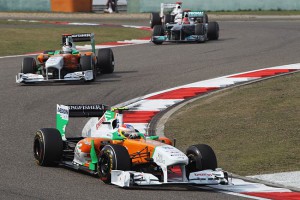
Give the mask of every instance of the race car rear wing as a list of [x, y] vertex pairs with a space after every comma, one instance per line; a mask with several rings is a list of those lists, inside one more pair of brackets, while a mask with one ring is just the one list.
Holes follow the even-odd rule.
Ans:
[[160, 14], [161, 17], [164, 16], [165, 9], [175, 9], [178, 4], [180, 4], [181, 6], [182, 2], [177, 2], [175, 3], [161, 3], [161, 7]]
[[94, 33], [79, 33], [75, 34], [63, 34], [62, 37], [62, 44], [66, 43], [67, 38], [72, 38], [72, 41], [75, 42], [82, 42], [89, 41], [91, 42], [92, 50], [95, 54], [95, 42]]
[[56, 121], [56, 127], [59, 131], [61, 134], [63, 140], [66, 140], [65, 136], [65, 132], [66, 126], [67, 125], [69, 121], [69, 117], [101, 117], [106, 111], [110, 109], [108, 106], [102, 104], [86, 105], [61, 105], [57, 104]]

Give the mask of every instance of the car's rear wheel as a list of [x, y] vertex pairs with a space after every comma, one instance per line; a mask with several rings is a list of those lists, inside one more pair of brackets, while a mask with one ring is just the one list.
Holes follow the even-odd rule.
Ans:
[[37, 164], [41, 166], [54, 166], [58, 164], [62, 157], [63, 149], [63, 144], [60, 132], [56, 129], [52, 128], [44, 128], [37, 131], [34, 138], [33, 150], [34, 156], [35, 159]]
[[30, 57], [24, 57], [22, 62], [21, 69], [21, 73], [25, 73], [23, 74], [30, 73], [35, 73], [36, 66], [36, 62], [34, 58]]
[[106, 48], [104, 49], [99, 49], [97, 53], [97, 59], [98, 59], [97, 63], [97, 67], [100, 72], [103, 73], [107, 74], [115, 72], [114, 71], [114, 65], [115, 67], [114, 56], [113, 52], [110, 48]]
[[171, 23], [172, 21], [172, 16], [170, 14], [166, 14], [165, 16], [164, 14], [164, 24]]
[[[153, 31], [152, 36], [163, 36], [163, 29], [162, 25], [156, 25], [153, 27]], [[163, 43], [162, 41], [152, 41], [154, 44], [159, 45]]]
[[111, 144], [103, 147], [103, 148], [100, 152], [98, 161], [97, 170], [99, 176], [102, 181], [106, 183], [110, 183], [111, 181], [111, 171], [114, 170], [121, 170], [126, 171], [130, 170], [131, 166], [131, 160], [129, 154], [127, 150], [124, 146], [112, 144]]
[[150, 15], [150, 27], [152, 28], [156, 25], [161, 25], [161, 20], [160, 16], [158, 12], [152, 12]]
[[187, 157], [188, 155], [189, 161], [189, 162], [187, 166], [186, 167], [186, 173], [188, 179], [190, 173], [192, 172], [204, 170], [208, 169], [215, 170], [217, 167], [217, 159], [215, 154], [213, 150], [209, 145], [203, 144], [196, 144], [198, 145], [193, 145], [188, 148], [186, 152]]
[[95, 69], [95, 63], [92, 56], [81, 56], [80, 60], [80, 64], [81, 68], [82, 71], [93, 70], [93, 79], [90, 81], [94, 81], [96, 77], [97, 73]]
[[209, 40], [218, 40], [219, 38], [219, 24], [216, 22], [209, 22], [208, 25], [208, 33], [207, 35]]

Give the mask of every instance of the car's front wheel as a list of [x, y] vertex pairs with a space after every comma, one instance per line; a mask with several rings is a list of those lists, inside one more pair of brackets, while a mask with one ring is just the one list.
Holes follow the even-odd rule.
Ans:
[[217, 159], [215, 154], [213, 150], [209, 145], [203, 144], [196, 144], [198, 145], [193, 145], [189, 147], [186, 151], [186, 154], [189, 160], [189, 162], [187, 166], [186, 167], [186, 173], [188, 179], [190, 173], [193, 172], [209, 169], [214, 170], [217, 168]]
[[99, 49], [97, 53], [97, 60], [98, 58], [97, 66], [98, 70], [102, 73], [109, 74], [109, 73], [113, 73], [114, 71], [115, 64], [113, 51], [109, 48], [104, 48], [106, 49]]
[[[153, 37], [156, 36], [163, 36], [164, 32], [163, 30], [163, 26], [161, 25], [155, 25], [153, 29], [152, 37], [153, 35]], [[152, 42], [157, 45], [159, 45], [163, 43], [163, 41], [157, 41], [153, 40]]]
[[219, 38], [219, 24], [216, 22], [209, 22], [208, 25], [208, 31], [207, 35], [209, 40], [218, 40]]
[[30, 73], [35, 73], [36, 63], [35, 59], [31, 57], [24, 57], [22, 62], [21, 69], [21, 73], [25, 73], [23, 74]]
[[129, 154], [126, 148], [120, 145], [111, 144], [103, 147], [103, 148], [100, 152], [98, 161], [97, 170], [98, 175], [102, 181], [106, 183], [110, 183], [111, 181], [111, 171], [114, 170], [121, 170], [126, 171], [130, 170], [131, 166], [131, 162]]
[[83, 71], [92, 70], [93, 72], [93, 79], [90, 81], [94, 81], [96, 77], [97, 73], [95, 69], [95, 61], [94, 61], [92, 56], [81, 56], [80, 61], [81, 70]]

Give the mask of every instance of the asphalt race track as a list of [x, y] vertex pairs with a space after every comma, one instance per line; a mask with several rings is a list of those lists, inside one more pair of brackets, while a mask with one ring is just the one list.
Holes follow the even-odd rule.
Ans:
[[[0, 59], [1, 127], [0, 146], [1, 150], [0, 185], [0, 199], [129, 199], [170, 199], [174, 200], [191, 199], [243, 199], [242, 197], [234, 196], [214, 191], [206, 187], [198, 188], [184, 188], [180, 187], [166, 188], [126, 190], [110, 185], [106, 185], [94, 177], [64, 168], [52, 168], [40, 167], [36, 165], [33, 158], [32, 147], [33, 137], [36, 130], [42, 127], [55, 127], [55, 118], [56, 104], [88, 104], [103, 103], [109, 105], [114, 105], [142, 95], [161, 90], [189, 83], [225, 75], [268, 67], [300, 62], [300, 21], [295, 20], [287, 21], [220, 21], [220, 41], [212, 41], [202, 44], [165, 44], [158, 46], [151, 43], [143, 45], [130, 46], [113, 48], [116, 61], [116, 71], [112, 75], [100, 75], [94, 83], [82, 85], [78, 84], [62, 84], [22, 86], [15, 83], [15, 75], [20, 69], [22, 57]], [[83, 126], [87, 120], [77, 121], [71, 124], [72, 135], [79, 135]]]

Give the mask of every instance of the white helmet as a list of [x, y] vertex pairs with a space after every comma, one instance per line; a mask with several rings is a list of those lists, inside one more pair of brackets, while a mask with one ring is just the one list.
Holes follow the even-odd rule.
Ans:
[[181, 5], [183, 3], [179, 2], [176, 2], [176, 6], [173, 10], [171, 14], [173, 15], [182, 14], [183, 12]]
[[64, 45], [62, 48], [63, 53], [68, 54], [72, 52], [72, 49], [70, 45]]

